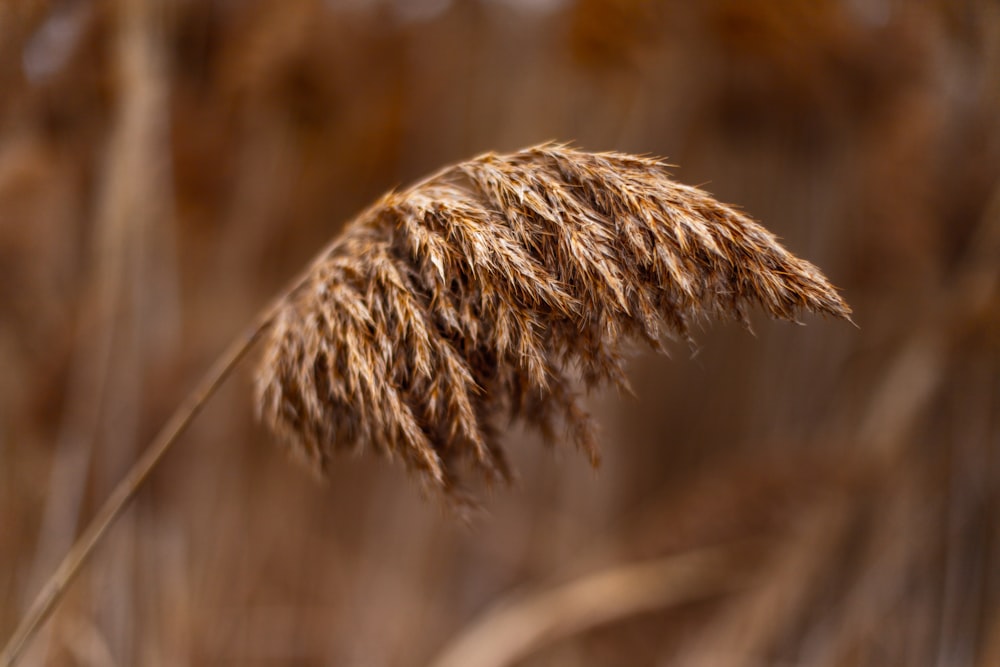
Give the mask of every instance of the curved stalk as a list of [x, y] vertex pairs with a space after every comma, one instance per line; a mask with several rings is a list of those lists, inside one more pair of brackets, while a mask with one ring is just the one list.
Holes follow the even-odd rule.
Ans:
[[107, 532], [124, 511], [161, 460], [209, 399], [260, 337], [271, 326], [277, 306], [268, 309], [256, 324], [233, 341], [174, 412], [142, 455], [115, 488], [83, 532], [74, 543], [57, 569], [48, 579], [0, 653], [0, 666], [7, 667], [14, 665], [33, 637], [52, 612], [83, 565]]

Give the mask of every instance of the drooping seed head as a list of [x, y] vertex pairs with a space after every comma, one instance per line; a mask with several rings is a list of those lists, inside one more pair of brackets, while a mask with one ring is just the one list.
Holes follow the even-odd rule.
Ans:
[[495, 430], [499, 419], [517, 418], [539, 427], [548, 439], [563, 436], [598, 461], [592, 425], [577, 392], [608, 382], [624, 385], [623, 343], [640, 340], [657, 349], [665, 335], [689, 339], [690, 322], [710, 315], [746, 321], [747, 308], [755, 304], [774, 317], [791, 320], [806, 310], [848, 319], [850, 310], [817, 268], [786, 251], [766, 229], [700, 190], [673, 182], [660, 161], [618, 153], [591, 154], [551, 143], [509, 155], [488, 154], [448, 168], [407, 190], [387, 195], [353, 221], [313, 265], [306, 280], [288, 297], [276, 316], [257, 379], [258, 409], [268, 424], [319, 469], [326, 469], [335, 451], [362, 449], [399, 457], [433, 487], [454, 494], [459, 481], [456, 464], [465, 458], [488, 478], [507, 480], [510, 473]]

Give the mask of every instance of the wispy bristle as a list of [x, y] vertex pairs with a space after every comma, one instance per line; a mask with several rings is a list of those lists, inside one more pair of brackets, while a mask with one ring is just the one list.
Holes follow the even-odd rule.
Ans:
[[849, 308], [815, 266], [790, 254], [762, 227], [698, 189], [673, 183], [662, 162], [623, 154], [593, 154], [549, 144], [508, 155], [488, 154], [449, 168], [406, 191], [390, 194], [359, 216], [327, 250], [278, 313], [256, 383], [261, 416], [313, 464], [325, 469], [334, 450], [362, 448], [399, 456], [434, 486], [450, 493], [457, 488], [456, 463], [464, 457], [489, 478], [507, 479], [510, 473], [492, 426], [505, 415], [537, 425], [548, 438], [566, 437], [597, 460], [592, 428], [576, 387], [624, 382], [622, 343], [639, 339], [657, 348], [665, 334], [688, 338], [690, 322], [706, 314], [746, 320], [746, 308], [754, 303], [776, 318], [792, 319], [804, 310], [848, 318]]

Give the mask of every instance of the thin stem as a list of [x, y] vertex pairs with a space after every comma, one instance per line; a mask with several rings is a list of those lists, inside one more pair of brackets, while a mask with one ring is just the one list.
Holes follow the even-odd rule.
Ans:
[[50, 576], [0, 654], [0, 667], [12, 667], [23, 652], [30, 640], [49, 616], [85, 562], [111, 526], [123, 512], [163, 457], [234, 368], [271, 324], [278, 309], [276, 305], [267, 309], [258, 322], [232, 342], [175, 411], [146, 450], [115, 488], [82, 534], [74, 543], [55, 572]]

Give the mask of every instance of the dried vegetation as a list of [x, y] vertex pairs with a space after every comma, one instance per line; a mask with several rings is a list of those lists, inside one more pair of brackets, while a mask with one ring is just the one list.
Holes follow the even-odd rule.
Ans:
[[700, 190], [673, 182], [662, 162], [618, 153], [591, 154], [551, 143], [510, 155], [489, 154], [448, 168], [411, 189], [388, 195], [361, 215], [321, 257], [278, 314], [258, 379], [259, 408], [266, 420], [322, 470], [336, 449], [369, 449], [399, 456], [436, 486], [452, 493], [456, 487], [455, 462], [466, 457], [488, 478], [508, 480], [511, 474], [494, 430], [499, 417], [520, 418], [540, 428], [549, 441], [567, 440], [598, 461], [591, 420], [577, 395], [577, 376], [589, 388], [608, 381], [626, 387], [622, 345], [636, 339], [658, 349], [665, 334], [690, 339], [690, 323], [713, 314], [747, 322], [747, 306], [759, 305], [772, 316], [789, 319], [806, 310], [847, 318], [850, 311], [816, 267], [789, 254], [766, 229]]
[[[756, 338], [729, 326], [698, 332], [699, 354], [667, 360], [645, 352], [641, 327], [628, 375], [637, 398], [586, 401], [601, 425], [602, 469], [596, 477], [583, 458], [536, 447], [534, 430], [496, 433], [518, 475], [517, 490], [483, 500], [491, 514], [470, 531], [419, 498], [402, 469], [365, 456], [328, 466], [329, 484], [307, 484], [257, 423], [240, 378], [218, 396], [72, 588], [26, 658], [26, 664], [355, 664], [401, 667], [472, 653], [462, 664], [796, 665], [1000, 665], [1000, 398], [999, 195], [1000, 16], [993, 0], [906, 3], [780, 0], [578, 0], [566, 3], [488, 0], [426, 2], [307, 0], [150, 2], [164, 88], [168, 166], [144, 159], [117, 174], [154, 186], [157, 216], [124, 215], [122, 243], [107, 243], [100, 201], [128, 194], [112, 187], [112, 138], [135, 126], [123, 109], [143, 88], [117, 56], [125, 0], [89, 3], [0, 2], [0, 519], [0, 636], [7, 637], [53, 562], [151, 433], [233, 334], [354, 214], [386, 189], [485, 149], [508, 150], [558, 136], [582, 145], [670, 156], [679, 178], [745, 207], [843, 286], [861, 329], [816, 319], [806, 331], [759, 318]], [[586, 387], [581, 366], [560, 367], [579, 389]], [[480, 202], [472, 182], [460, 176], [451, 186]], [[509, 404], [481, 424], [507, 426]], [[703, 560], [708, 547], [727, 557]]]

